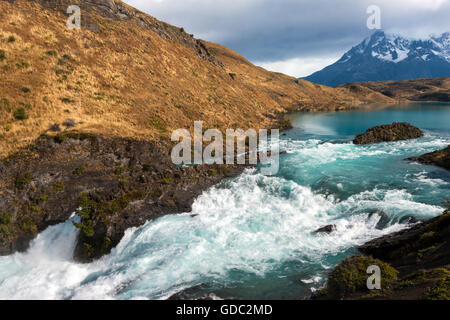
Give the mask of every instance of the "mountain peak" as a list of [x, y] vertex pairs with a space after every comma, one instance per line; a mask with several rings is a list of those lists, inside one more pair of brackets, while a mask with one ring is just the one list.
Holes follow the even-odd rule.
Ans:
[[386, 35], [386, 33], [382, 30], [376, 30], [376, 31], [372, 33], [372, 35], [367, 38], [375, 39], [373, 38], [385, 37]]
[[334, 86], [350, 82], [369, 81], [408, 80], [417, 78], [438, 77], [450, 76], [450, 32], [446, 32], [439, 36], [431, 36], [427, 39], [418, 40], [410, 39], [400, 35], [388, 33], [382, 30], [377, 30], [359, 44], [344, 54], [341, 59], [334, 64], [304, 79], [322, 84]]

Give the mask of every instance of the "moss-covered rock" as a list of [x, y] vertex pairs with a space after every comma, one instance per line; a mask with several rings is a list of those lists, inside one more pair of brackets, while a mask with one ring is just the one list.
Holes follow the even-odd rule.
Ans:
[[357, 135], [353, 142], [358, 145], [373, 144], [371, 143], [389, 142], [403, 140], [414, 139], [419, 138], [423, 136], [423, 132], [418, 128], [407, 123], [398, 123], [394, 122], [394, 123], [388, 125], [384, 125], [378, 126], [368, 129], [365, 133]]
[[442, 276], [433, 287], [429, 289], [423, 297], [423, 299], [430, 300], [450, 300], [450, 271], [446, 269], [441, 269]]
[[[409, 229], [373, 240], [360, 247], [359, 250], [366, 255], [359, 255], [346, 259], [330, 273], [327, 286], [316, 295], [315, 299], [382, 299], [397, 300], [401, 299], [414, 300], [422, 299], [445, 300], [450, 299], [449, 287], [450, 281], [450, 212], [447, 210], [440, 216], [421, 223]], [[368, 265], [378, 265], [381, 270], [381, 290], [367, 290], [366, 283], [369, 276], [366, 272]]]
[[371, 276], [366, 272], [370, 266], [378, 266], [381, 271], [381, 284], [382, 290], [386, 291], [390, 289], [393, 282], [397, 280], [398, 272], [397, 270], [388, 264], [380, 260], [361, 255], [356, 255], [342, 261], [330, 274], [327, 285], [317, 297], [319, 299], [333, 299], [331, 300], [343, 299], [357, 293], [360, 294], [370, 294], [375, 292], [367, 288], [367, 279]]
[[406, 230], [401, 231], [395, 234], [386, 236], [371, 241], [358, 248], [362, 253], [385, 261], [391, 264], [401, 271], [406, 274], [422, 268], [436, 268], [450, 264], [450, 213], [447, 209], [441, 216], [429, 220]]

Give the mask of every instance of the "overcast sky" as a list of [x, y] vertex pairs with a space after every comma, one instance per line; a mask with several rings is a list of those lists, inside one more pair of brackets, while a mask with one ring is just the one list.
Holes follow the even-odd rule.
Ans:
[[381, 10], [381, 28], [386, 31], [416, 38], [450, 31], [450, 0], [123, 0], [127, 3], [159, 19], [180, 27], [199, 38], [222, 44], [238, 52], [254, 63], [268, 69], [299, 77], [308, 75], [336, 61], [348, 50], [359, 43], [373, 32], [366, 27], [369, 15], [365, 12], [370, 5], [378, 5]]

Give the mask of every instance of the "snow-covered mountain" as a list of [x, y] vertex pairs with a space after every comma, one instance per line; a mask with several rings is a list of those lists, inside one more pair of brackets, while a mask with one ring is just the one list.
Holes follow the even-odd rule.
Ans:
[[343, 55], [339, 61], [305, 78], [307, 80], [317, 83], [332, 86], [353, 82], [370, 81], [405, 80], [420, 78], [450, 77], [450, 32], [445, 33], [438, 37], [432, 36], [428, 39], [420, 40], [414, 40], [388, 34], [382, 31], [376, 31], [361, 43]]

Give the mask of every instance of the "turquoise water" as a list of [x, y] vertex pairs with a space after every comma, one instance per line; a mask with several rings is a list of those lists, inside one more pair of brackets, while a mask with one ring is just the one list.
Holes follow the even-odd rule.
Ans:
[[[128, 230], [120, 245], [109, 255], [94, 263], [83, 265], [74, 263], [71, 258], [77, 231], [73, 228], [71, 221], [48, 229], [37, 238], [28, 252], [0, 258], [0, 299], [164, 299], [177, 292], [194, 287], [189, 296], [195, 298], [211, 293], [220, 298], [259, 299], [304, 299], [325, 284], [327, 274], [341, 260], [355, 252], [355, 247], [377, 237], [409, 227], [408, 218], [428, 219], [443, 213], [442, 200], [450, 195], [450, 173], [436, 167], [407, 162], [402, 159], [444, 148], [450, 143], [450, 104], [427, 104], [384, 107], [376, 110], [333, 113], [299, 114], [291, 116], [295, 127], [280, 140], [280, 149], [288, 151], [280, 158], [280, 172], [276, 177], [261, 176], [256, 168], [207, 191], [194, 202], [193, 213], [166, 216], [135, 229]], [[356, 147], [350, 142], [355, 135], [374, 125], [389, 123], [395, 121], [407, 121], [423, 129], [426, 137], [415, 140]], [[336, 224], [338, 231], [329, 235], [312, 234], [315, 229], [331, 223]]]

